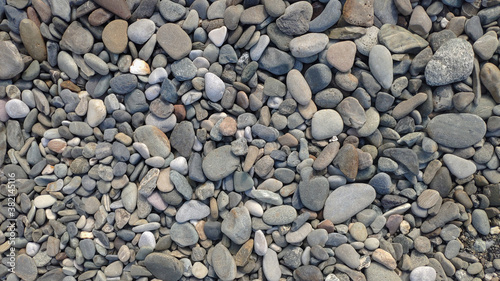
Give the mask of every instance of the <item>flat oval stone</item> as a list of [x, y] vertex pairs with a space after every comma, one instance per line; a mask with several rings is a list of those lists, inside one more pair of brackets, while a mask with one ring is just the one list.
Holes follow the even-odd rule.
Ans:
[[265, 223], [271, 225], [282, 225], [289, 224], [293, 222], [297, 216], [297, 213], [294, 207], [287, 205], [283, 205], [281, 206], [273, 207], [265, 211], [262, 218]]
[[180, 279], [183, 275], [184, 269], [183, 263], [174, 257], [170, 255], [162, 253], [152, 253], [147, 255], [144, 261], [144, 264], [149, 272], [151, 272], [156, 278], [167, 281], [176, 281]]
[[107, 49], [113, 53], [119, 54], [125, 51], [128, 43], [128, 39], [127, 32], [128, 25], [127, 21], [123, 20], [113, 20], [104, 27], [102, 34], [102, 40]]
[[147, 147], [151, 156], [160, 156], [166, 159], [170, 152], [170, 143], [168, 137], [158, 128], [151, 125], [146, 125], [144, 126], [138, 127], [134, 133], [134, 141], [144, 143]]
[[286, 80], [287, 89], [295, 100], [302, 105], [308, 105], [312, 97], [312, 93], [310, 88], [301, 72], [293, 68], [288, 74]]
[[442, 145], [452, 148], [466, 148], [479, 142], [486, 134], [486, 125], [483, 119], [476, 115], [467, 113], [448, 113], [436, 116], [427, 124], [427, 132], [433, 140]]
[[203, 159], [202, 168], [204, 173], [207, 178], [213, 181], [217, 181], [222, 179], [230, 175], [237, 169], [240, 164], [240, 159], [232, 153], [230, 145], [226, 145], [215, 149], [212, 151]]
[[20, 35], [24, 45], [30, 56], [37, 61], [41, 62], [47, 59], [47, 51], [44, 40], [40, 31], [38, 27], [31, 19], [25, 19], [21, 21], [19, 27], [20, 31]]
[[179, 60], [183, 58], [188, 55], [192, 48], [192, 43], [190, 37], [186, 33], [178, 24], [169, 23], [160, 27], [157, 33], [157, 42], [173, 60]]
[[15, 269], [15, 273], [20, 279], [28, 281], [32, 281], [36, 280], [38, 275], [37, 266], [33, 258], [25, 254], [20, 254], [22, 255], [17, 256], [15, 263], [15, 264], [19, 266]]
[[234, 280], [237, 274], [235, 261], [233, 257], [227, 248], [221, 243], [220, 243], [215, 246], [213, 250], [211, 259], [213, 259], [211, 263], [213, 267], [215, 272], [220, 279], [225, 280]]
[[374, 188], [368, 184], [358, 183], [353, 183], [342, 186], [334, 190], [329, 196], [326, 201], [323, 213], [325, 219], [329, 219], [332, 223], [336, 224], [344, 222], [371, 204], [376, 196], [376, 192]]
[[369, 64], [370, 70], [373, 75], [383, 88], [387, 89], [391, 87], [393, 80], [393, 63], [391, 54], [389, 50], [385, 46], [381, 45], [375, 45], [371, 50], [369, 54]]
[[316, 54], [322, 51], [326, 46], [329, 41], [328, 35], [321, 33], [310, 33], [295, 38], [291, 40], [289, 45], [291, 53], [294, 57], [299, 58], [305, 58]]

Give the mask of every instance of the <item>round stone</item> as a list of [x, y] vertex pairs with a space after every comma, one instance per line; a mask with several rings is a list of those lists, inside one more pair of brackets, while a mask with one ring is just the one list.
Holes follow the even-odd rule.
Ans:
[[102, 33], [102, 39], [104, 44], [109, 51], [113, 53], [119, 54], [124, 52], [127, 46], [128, 41], [127, 32], [128, 25], [127, 21], [118, 19], [112, 21], [105, 26]]
[[29, 107], [22, 101], [18, 99], [13, 99], [8, 101], [7, 101], [5, 105], [5, 110], [7, 114], [10, 118], [17, 119], [23, 118], [27, 116], [30, 111]]
[[332, 109], [324, 109], [316, 112], [313, 116], [311, 124], [311, 132], [314, 139], [319, 140], [328, 139], [338, 135], [343, 132], [343, 121], [339, 113]]
[[157, 34], [157, 39], [158, 43], [173, 60], [179, 60], [183, 58], [188, 55], [192, 48], [191, 38], [186, 33], [178, 24], [168, 23], [163, 25], [158, 29]]

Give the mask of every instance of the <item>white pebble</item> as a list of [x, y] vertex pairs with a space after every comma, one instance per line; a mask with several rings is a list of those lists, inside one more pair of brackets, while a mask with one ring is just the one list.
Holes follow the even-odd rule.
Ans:
[[186, 175], [188, 172], [188, 165], [187, 161], [185, 157], [179, 156], [170, 162], [170, 165], [171, 169], [176, 171], [184, 175]]

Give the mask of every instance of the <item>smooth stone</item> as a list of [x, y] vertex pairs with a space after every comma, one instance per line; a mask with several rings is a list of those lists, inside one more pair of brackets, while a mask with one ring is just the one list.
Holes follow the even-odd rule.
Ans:
[[33, 201], [33, 205], [37, 208], [41, 209], [50, 207], [51, 206], [57, 202], [56, 198], [55, 198], [50, 195], [38, 195]]
[[286, 80], [287, 89], [295, 100], [302, 105], [308, 105], [311, 99], [312, 93], [310, 88], [302, 74], [298, 70], [292, 69], [288, 74]]
[[72, 79], [77, 79], [79, 75], [78, 67], [71, 55], [64, 51], [62, 51], [58, 53], [57, 58], [57, 64], [60, 70], [61, 70], [65, 73]]
[[28, 52], [29, 55], [35, 60], [42, 62], [47, 59], [47, 51], [44, 40], [37, 25], [32, 20], [28, 19], [23, 19], [19, 25], [20, 35], [24, 46]]
[[359, 258], [360, 258], [359, 254], [356, 251], [350, 244], [343, 244], [341, 245], [335, 249], [335, 256], [345, 264], [351, 268], [356, 269], [360, 264]]
[[428, 219], [422, 223], [421, 229], [422, 233], [428, 233], [433, 231], [438, 228], [443, 226], [447, 223], [459, 217], [459, 210], [457, 205], [453, 202], [448, 201], [443, 203], [439, 211], [435, 216]]
[[349, 72], [352, 67], [353, 66], [356, 52], [356, 44], [351, 41], [343, 41], [336, 43], [332, 44], [328, 49], [326, 56], [327, 61], [335, 68], [342, 72]]
[[282, 206], [273, 207], [265, 211], [262, 217], [263, 221], [267, 224], [272, 225], [284, 225], [289, 224], [293, 222], [297, 216], [297, 213], [295, 209], [291, 206], [286, 205], [282, 205]]
[[228, 280], [235, 280], [237, 272], [235, 261], [233, 257], [229, 251], [222, 243], [218, 243], [213, 249], [211, 259], [212, 259], [211, 263], [216, 274], [220, 279], [225, 281]]
[[343, 132], [343, 122], [342, 118], [338, 112], [332, 109], [324, 109], [316, 112], [313, 116], [311, 124], [311, 132], [314, 139], [319, 140], [328, 139], [338, 135]]
[[294, 36], [301, 35], [305, 33], [309, 30], [309, 23], [312, 17], [313, 11], [312, 5], [307, 2], [295, 2], [289, 6], [285, 9], [285, 13], [276, 20], [276, 24], [279, 29], [284, 33], [288, 35]]
[[172, 226], [170, 230], [170, 234], [173, 241], [179, 245], [179, 246], [184, 247], [195, 245], [198, 242], [199, 238], [198, 234], [195, 228], [192, 224], [188, 222], [184, 223], [179, 223], [175, 222]]
[[372, 262], [369, 267], [365, 270], [365, 275], [367, 279], [367, 281], [377, 281], [381, 280], [390, 281], [399, 281], [402, 279], [392, 270], [391, 270], [384, 266], [376, 262]]
[[5, 80], [13, 78], [24, 70], [24, 64], [22, 58], [14, 44], [9, 41], [0, 41], [0, 64], [3, 66], [0, 69], [0, 80]]
[[132, 92], [137, 87], [138, 81], [136, 76], [132, 74], [126, 73], [127, 74], [122, 74], [114, 77], [109, 81], [109, 85], [115, 94], [126, 94]]
[[479, 116], [467, 113], [448, 113], [446, 114], [442, 114], [435, 117], [428, 123], [426, 130], [430, 137], [439, 144], [452, 148], [466, 148], [479, 142], [483, 138], [486, 133], [486, 124]]
[[264, 275], [268, 281], [279, 281], [281, 276], [281, 272], [280, 265], [278, 258], [278, 257], [275, 251], [271, 249], [269, 249], [264, 256], [263, 259], [262, 263]]
[[223, 221], [222, 220], [221, 230], [230, 240], [239, 245], [243, 244], [250, 238], [252, 230], [251, 225], [251, 220], [249, 212], [247, 208], [243, 207], [236, 207], [231, 210]]
[[213, 150], [203, 159], [202, 168], [204, 173], [207, 178], [213, 181], [217, 181], [222, 179], [230, 175], [239, 167], [240, 163], [240, 159], [234, 155], [231, 151], [231, 145], [226, 145]]
[[221, 100], [224, 94], [225, 90], [225, 85], [221, 78], [220, 78], [216, 75], [210, 72], [207, 72], [204, 77], [205, 79], [205, 89], [207, 97], [213, 102], [217, 102]]
[[473, 69], [474, 57], [474, 52], [471, 44], [463, 39], [459, 38], [452, 39], [444, 43], [434, 54], [432, 58], [425, 67], [425, 75], [426, 81], [429, 86], [440, 86], [462, 81], [471, 75]]
[[500, 70], [497, 66], [493, 64], [488, 62], [483, 65], [480, 72], [480, 78], [482, 83], [490, 93], [493, 98], [497, 103], [500, 102]]
[[483, 210], [479, 209], [475, 209], [472, 213], [472, 224], [477, 231], [481, 234], [484, 235], [488, 235], [490, 232], [490, 225], [487, 213]]
[[386, 47], [393, 53], [402, 54], [409, 53], [416, 54], [429, 45], [427, 41], [418, 35], [412, 33], [406, 29], [402, 27], [392, 24], [384, 24], [380, 29], [378, 36], [379, 42]]
[[366, 123], [367, 119], [365, 112], [363, 108], [357, 99], [353, 97], [347, 97], [341, 102], [339, 104], [336, 109], [341, 116], [345, 125], [353, 128], [358, 129], [362, 127]]
[[94, 43], [94, 38], [90, 32], [86, 29], [77, 21], [73, 21], [68, 27], [65, 31], [63, 35], [59, 44], [62, 50], [70, 51], [73, 53], [82, 55], [90, 51]]
[[329, 41], [328, 35], [321, 33], [309, 33], [304, 35], [296, 37], [290, 41], [289, 47], [292, 55], [297, 58], [305, 58], [317, 54], [323, 50], [326, 46]]
[[459, 179], [463, 179], [468, 177], [472, 175], [476, 172], [476, 165], [471, 161], [452, 154], [446, 154], [443, 156], [443, 160], [445, 164], [448, 168], [451, 173]]
[[293, 276], [294, 280], [301, 281], [318, 281], [323, 280], [323, 274], [320, 269], [316, 266], [310, 265], [304, 265], [297, 268], [297, 269], [293, 271]]
[[333, 26], [333, 25], [337, 23], [341, 16], [342, 4], [337, 0], [331, 0], [333, 1], [328, 1], [327, 5], [326, 5], [321, 13], [316, 17], [310, 21], [309, 26], [309, 32], [322, 32]]
[[371, 27], [374, 22], [374, 0], [347, 0], [344, 5], [343, 10], [343, 17], [345, 21], [349, 24], [358, 26]]
[[391, 87], [393, 80], [393, 66], [392, 57], [390, 52], [387, 48], [382, 45], [375, 45], [371, 50], [369, 54], [369, 64], [371, 72], [375, 78], [383, 88], [387, 89]]
[[170, 136], [170, 142], [171, 146], [183, 156], [188, 158], [191, 154], [192, 150], [195, 140], [195, 134], [193, 126], [190, 122], [186, 121], [182, 121], [175, 126]]
[[15, 264], [18, 265], [23, 265], [21, 266], [17, 266], [15, 270], [15, 274], [14, 278], [18, 277], [22, 279], [23, 280], [29, 281], [33, 281], [37, 280], [38, 274], [37, 266], [35, 260], [29, 256], [25, 254], [19, 254], [15, 259]]
[[324, 177], [314, 177], [310, 179], [304, 179], [299, 183], [299, 187], [298, 189], [300, 198], [303, 205], [307, 208], [313, 211], [320, 211], [324, 206], [329, 190], [329, 184], [328, 180]]
[[437, 275], [436, 271], [433, 267], [427, 266], [419, 266], [412, 270], [410, 274], [410, 281], [432, 281], [436, 280], [436, 275]]
[[161, 15], [169, 22], [176, 22], [184, 17], [186, 13], [186, 8], [182, 5], [176, 2], [168, 0], [164, 0], [166, 1], [162, 1], [158, 4], [158, 8]]
[[294, 67], [295, 63], [295, 59], [288, 53], [273, 47], [268, 47], [264, 52], [260, 58], [259, 63], [259, 67], [270, 72], [275, 75], [283, 75], [288, 73]]
[[107, 111], [106, 112], [106, 107], [103, 101], [98, 99], [93, 99], [88, 102], [87, 118], [87, 123], [92, 127], [96, 127], [100, 124], [105, 120]]
[[160, 156], [166, 159], [170, 153], [170, 143], [168, 137], [158, 128], [151, 125], [145, 125], [136, 129], [134, 133], [134, 141], [144, 143], [147, 147], [149, 151], [151, 156]]
[[157, 34], [157, 42], [173, 60], [179, 60], [183, 58], [188, 55], [191, 51], [192, 47], [192, 43], [190, 38], [182, 28], [176, 24], [168, 23], [159, 27]]
[[342, 186], [336, 189], [328, 196], [323, 213], [325, 219], [329, 219], [332, 223], [336, 224], [341, 223], [347, 220], [371, 204], [375, 198], [376, 192], [374, 188], [367, 184], [355, 183]]
[[17, 99], [14, 99], [7, 101], [5, 105], [5, 111], [10, 118], [17, 119], [23, 118], [27, 116], [30, 111], [29, 107], [21, 100]]
[[117, 19], [112, 21], [105, 26], [102, 32], [102, 40], [107, 49], [111, 52], [116, 54], [120, 54], [124, 52], [127, 47], [128, 39], [127, 32], [128, 24], [126, 21]]
[[149, 19], [140, 19], [128, 26], [127, 32], [128, 38], [133, 42], [137, 44], [143, 44], [147, 42], [151, 37], [154, 33], [156, 29], [156, 27], [153, 21]]
[[149, 272], [153, 274], [157, 278], [167, 281], [175, 281], [179, 280], [183, 276], [184, 268], [183, 263], [176, 258], [170, 255], [164, 253], [160, 253], [154, 252], [147, 255], [144, 261], [144, 264]]
[[181, 223], [186, 222], [190, 220], [200, 220], [210, 215], [210, 208], [206, 205], [199, 201], [195, 200], [190, 200], [182, 205], [178, 210], [175, 217], [177, 222]]

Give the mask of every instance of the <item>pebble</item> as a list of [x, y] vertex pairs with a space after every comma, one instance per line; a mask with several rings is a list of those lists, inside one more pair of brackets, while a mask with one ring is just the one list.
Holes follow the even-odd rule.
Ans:
[[149, 19], [139, 19], [128, 27], [127, 32], [128, 38], [133, 42], [137, 44], [143, 44], [147, 42], [151, 37], [154, 33], [156, 29], [156, 27], [153, 21]]
[[[375, 198], [376, 193], [374, 188], [367, 184], [355, 183], [353, 184], [348, 184], [335, 189], [328, 197], [325, 203], [324, 216], [335, 224], [344, 222], [371, 204]], [[356, 201], [356, 204], [351, 203]]]
[[210, 208], [206, 205], [196, 200], [190, 200], [182, 205], [178, 210], [175, 217], [177, 222], [181, 223], [192, 220], [199, 220], [204, 218], [210, 215]]
[[104, 45], [113, 53], [119, 54], [124, 52], [127, 46], [128, 40], [127, 31], [128, 25], [127, 21], [118, 19], [112, 21], [105, 26], [102, 32], [102, 36]]
[[[473, 145], [479, 142], [483, 138], [486, 133], [486, 125], [482, 119], [476, 115], [465, 113], [449, 113], [445, 114], [442, 114], [432, 119], [427, 126], [427, 131], [429, 135], [433, 140], [442, 145], [453, 148], [465, 148]], [[467, 131], [467, 134], [462, 133]]]
[[213, 150], [206, 156], [202, 164], [203, 171], [206, 177], [211, 180], [214, 181], [220, 180], [230, 175], [239, 167], [240, 161], [231, 151], [231, 145], [226, 145]]
[[250, 237], [251, 233], [251, 220], [250, 215], [248, 211], [245, 207], [238, 207], [231, 209], [226, 218], [222, 221], [221, 230], [223, 233], [235, 243], [240, 245], [247, 241]]
[[5, 111], [10, 118], [16, 119], [20, 119], [26, 117], [30, 111], [29, 107], [22, 101], [18, 99], [14, 99], [7, 101], [5, 104]]
[[338, 70], [342, 72], [349, 72], [352, 67], [353, 66], [356, 52], [356, 44], [351, 41], [343, 41], [331, 45], [328, 49], [326, 57], [328, 62], [329, 63]]
[[279, 262], [278, 257], [276, 252], [271, 249], [269, 249], [266, 253], [263, 258], [263, 269], [264, 275], [268, 281], [276, 281], [280, 280], [281, 275], [281, 271], [279, 268]]
[[369, 57], [369, 65], [371, 72], [375, 78], [383, 88], [387, 89], [391, 87], [393, 80], [393, 66], [391, 54], [387, 48], [382, 45], [376, 45], [370, 50]]
[[431, 86], [440, 86], [461, 81], [467, 78], [472, 72], [473, 68], [474, 52], [470, 43], [460, 38], [452, 39], [444, 43], [434, 54], [432, 58], [425, 67], [425, 76], [427, 84]]
[[236, 278], [237, 271], [235, 262], [233, 257], [227, 248], [219, 242], [214, 248], [212, 254], [212, 263], [211, 263], [213, 267], [215, 272], [220, 279], [225, 280], [232, 280]]
[[179, 280], [182, 276], [184, 271], [184, 267], [182, 263], [176, 258], [170, 255], [163, 253], [159, 253], [149, 253], [144, 260], [144, 264], [148, 271], [154, 275], [157, 278], [164, 280]]
[[173, 60], [179, 60], [183, 58], [188, 55], [192, 48], [192, 44], [191, 40], [187, 34], [176, 24], [168, 23], [160, 27], [157, 32], [157, 42]]
[[297, 216], [297, 214], [296, 209], [291, 206], [283, 205], [281, 206], [273, 207], [269, 209], [264, 212], [262, 218], [264, 222], [270, 225], [284, 225], [289, 224], [293, 222]]
[[429, 266], [421, 266], [412, 270], [410, 274], [410, 280], [413, 281], [419, 280], [426, 281], [436, 280], [436, 276], [437, 274], [435, 269]]
[[328, 139], [338, 135], [343, 131], [343, 122], [341, 117], [339, 113], [332, 109], [324, 109], [316, 112], [313, 116], [311, 124], [311, 131], [313, 138], [319, 140]]
[[326, 46], [329, 40], [327, 35], [320, 33], [308, 33], [310, 34], [303, 35], [295, 38], [291, 40], [289, 45], [291, 53], [294, 57], [299, 58], [304, 58], [312, 56], [322, 51]]
[[60, 46], [62, 50], [70, 51], [73, 53], [82, 55], [88, 53], [91, 49], [94, 43], [94, 38], [90, 32], [86, 29], [78, 22], [74, 21], [68, 26], [63, 35], [60, 42]]
[[212, 73], [208, 72], [204, 75], [205, 81], [205, 88], [206, 94], [209, 99], [214, 102], [217, 102], [221, 100], [223, 96], [225, 90], [225, 86], [223, 81], [216, 75]]
[[451, 154], [445, 154], [443, 157], [444, 164], [447, 166], [451, 173], [459, 179], [463, 179], [468, 177], [476, 172], [476, 165], [472, 161], [464, 159], [458, 156]]

